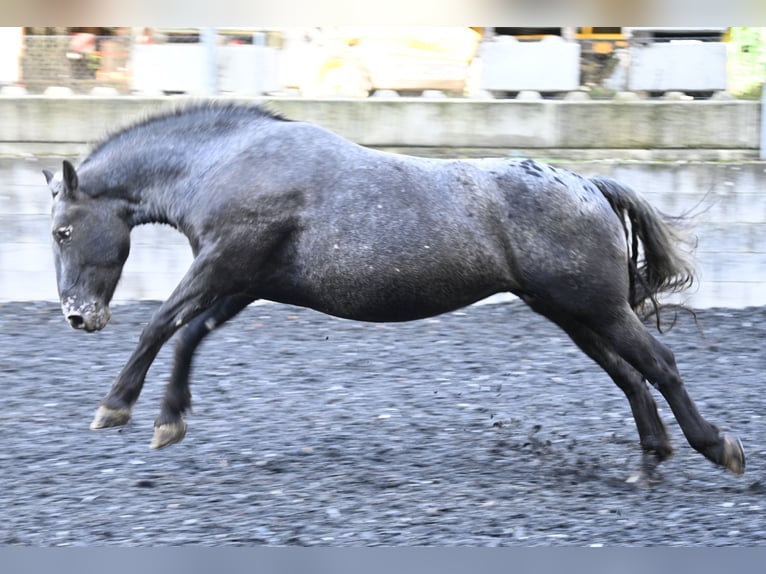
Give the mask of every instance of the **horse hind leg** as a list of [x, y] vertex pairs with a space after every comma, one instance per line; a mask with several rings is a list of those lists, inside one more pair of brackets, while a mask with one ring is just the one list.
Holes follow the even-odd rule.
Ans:
[[608, 342], [617, 354], [645, 377], [662, 395], [668, 403], [690, 446], [716, 464], [724, 467], [736, 474], [742, 474], [745, 469], [745, 455], [740, 441], [734, 436], [720, 432], [719, 428], [702, 417], [686, 389], [679, 372], [672, 352], [651, 335], [632, 310], [626, 304], [615, 312], [603, 311], [590, 326], [603, 340]]
[[158, 449], [181, 441], [186, 433], [187, 425], [184, 419], [184, 413], [191, 408], [191, 396], [189, 384], [192, 357], [199, 344], [210, 332], [243, 310], [254, 299], [247, 297], [230, 297], [222, 300], [190, 321], [180, 332], [176, 343], [173, 369], [163, 397], [159, 414], [155, 421], [151, 448]]
[[580, 349], [600, 366], [623, 392], [628, 400], [637, 429], [643, 454], [640, 471], [628, 479], [629, 482], [651, 483], [658, 480], [656, 469], [658, 463], [672, 456], [673, 450], [666, 427], [659, 414], [657, 406], [643, 376], [616, 353], [608, 342], [584, 324], [568, 316], [559, 315], [549, 312], [543, 312], [546, 316], [560, 326]]

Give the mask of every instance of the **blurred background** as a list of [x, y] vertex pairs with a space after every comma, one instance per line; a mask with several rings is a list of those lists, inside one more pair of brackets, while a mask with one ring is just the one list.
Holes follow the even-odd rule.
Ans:
[[[695, 212], [700, 283], [680, 300], [698, 307], [766, 306], [766, 119], [761, 112], [766, 62], [766, 27], [546, 27], [384, 27], [184, 28], [110, 27], [0, 27], [0, 300], [57, 300], [48, 230], [50, 201], [41, 169], [60, 169], [62, 157], [77, 158], [106, 134], [157, 109], [193, 98], [229, 97], [261, 101], [290, 118], [315, 122], [357, 143], [379, 149], [432, 157], [530, 157], [587, 175], [609, 175], [638, 190], [668, 214]], [[166, 226], [141, 226], [132, 233], [132, 250], [115, 300], [165, 299], [187, 268], [192, 257], [185, 238]]]
[[555, 99], [573, 91], [585, 91], [593, 98], [607, 98], [622, 90], [636, 91], [651, 98], [672, 90], [700, 99], [724, 90], [741, 98], [759, 98], [763, 83], [766, 48], [765, 28], [697, 27], [634, 28], [628, 27], [434, 27], [383, 27], [196, 28], [80, 27], [0, 27], [0, 84], [6, 92], [38, 94], [52, 88], [65, 88], [79, 95], [96, 92], [121, 94], [266, 95], [367, 97], [371, 95], [410, 95], [509, 98], [529, 89]]

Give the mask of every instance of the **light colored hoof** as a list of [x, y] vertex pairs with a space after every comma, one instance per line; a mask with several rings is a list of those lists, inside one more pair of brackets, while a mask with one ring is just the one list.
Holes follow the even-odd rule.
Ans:
[[662, 475], [655, 469], [651, 469], [641, 468], [626, 479], [625, 483], [635, 485], [642, 488], [650, 488], [659, 485], [663, 483]]
[[724, 457], [723, 464], [727, 469], [736, 474], [740, 475], [744, 473], [746, 464], [744, 450], [741, 442], [737, 437], [730, 435], [723, 435], [724, 447]]
[[181, 420], [180, 422], [169, 424], [163, 424], [155, 427], [153, 437], [150, 445], [152, 449], [159, 449], [181, 441], [184, 437], [187, 429], [187, 425], [185, 421]]
[[101, 405], [97, 410], [96, 414], [89, 428], [94, 430], [125, 425], [130, 419], [131, 415], [131, 411], [129, 408], [115, 409], [111, 409]]

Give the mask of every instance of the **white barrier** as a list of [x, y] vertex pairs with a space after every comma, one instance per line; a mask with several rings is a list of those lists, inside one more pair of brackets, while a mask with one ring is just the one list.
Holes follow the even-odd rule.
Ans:
[[646, 46], [636, 46], [631, 49], [628, 82], [628, 90], [663, 92], [673, 90], [689, 92], [696, 91], [722, 91], [727, 89], [727, 48], [724, 42], [679, 41], [677, 42], [657, 43]]
[[[194, 96], [206, 95], [209, 90], [207, 59], [207, 48], [202, 44], [168, 44], [146, 45], [138, 44], [133, 47], [131, 56], [132, 78], [131, 89], [142, 94], [182, 93]], [[220, 46], [215, 50], [218, 69], [218, 88], [220, 92], [252, 96], [262, 95], [279, 87], [277, 76], [277, 51], [273, 48], [255, 45]]]
[[480, 88], [489, 92], [533, 90], [541, 92], [557, 92], [577, 90], [580, 86], [580, 45], [557, 36], [550, 36], [534, 42], [523, 42], [507, 36], [500, 36], [492, 40], [483, 42], [480, 49], [481, 67]]
[[19, 27], [0, 27], [0, 85], [7, 84], [13, 84], [19, 81], [20, 64], [20, 60], [22, 52], [22, 46], [23, 28]]

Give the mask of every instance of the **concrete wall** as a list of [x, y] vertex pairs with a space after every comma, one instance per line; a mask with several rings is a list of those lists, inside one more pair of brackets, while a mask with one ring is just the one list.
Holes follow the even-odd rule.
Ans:
[[766, 162], [731, 163], [723, 162], [673, 162], [651, 163], [627, 162], [558, 162], [560, 166], [573, 169], [586, 176], [601, 175], [610, 176], [632, 187], [665, 213], [673, 215], [693, 214], [693, 227], [697, 240], [695, 255], [699, 282], [693, 289], [670, 299], [680, 302], [687, 302], [696, 307], [741, 307], [766, 305]]
[[[678, 214], [701, 204], [698, 220], [700, 283], [698, 290], [690, 294], [690, 304], [700, 307], [766, 305], [766, 163], [749, 160], [757, 157], [760, 103], [732, 101], [659, 102], [655, 101], [617, 102], [423, 100], [325, 100], [275, 99], [269, 104], [293, 118], [315, 121], [359, 143], [425, 155], [473, 156], [502, 154], [547, 159], [586, 175], [611, 175], [637, 189], [667, 213]], [[60, 160], [38, 156], [75, 155], [116, 127], [160, 107], [179, 104], [187, 99], [0, 97], [0, 155], [13, 155], [0, 161], [0, 299], [56, 299], [55, 282], [50, 252], [48, 214], [50, 198], [40, 169], [60, 169]], [[185, 238], [166, 226], [145, 226], [134, 230], [132, 251], [116, 299], [166, 298], [192, 259]], [[708, 150], [715, 159], [733, 159], [737, 162], [690, 162]], [[665, 161], [675, 157], [685, 161]]]
[[[573, 157], [569, 150], [590, 151], [598, 157], [631, 157], [630, 152], [651, 152], [653, 157], [690, 157], [755, 158], [759, 153], [760, 102], [699, 100], [693, 101], [576, 101], [544, 100], [534, 101], [401, 98], [397, 99], [341, 99], [313, 100], [280, 98], [261, 100], [292, 118], [316, 122], [360, 144], [378, 147], [482, 148], [496, 150], [563, 150], [557, 155]], [[0, 155], [45, 154], [77, 155], [93, 142], [121, 125], [158, 108], [180, 105], [189, 98], [89, 97], [52, 98], [42, 96], [10, 97], [0, 97]]]
[[[556, 162], [561, 166], [574, 170], [584, 175], [609, 175], [635, 188], [661, 209], [671, 214], [679, 214], [697, 208], [696, 230], [699, 241], [697, 251], [700, 279], [698, 286], [680, 298], [697, 307], [741, 307], [766, 304], [766, 162], [731, 163], [717, 162], [654, 162], [594, 162]], [[41, 173], [42, 168], [60, 169], [60, 159], [45, 158], [11, 159], [0, 159], [0, 268], [0, 300], [55, 300], [57, 296], [49, 236], [50, 196]], [[137, 299], [166, 299], [191, 262], [191, 253], [185, 238], [167, 225], [138, 226], [133, 232], [131, 253], [115, 296], [118, 301]]]

